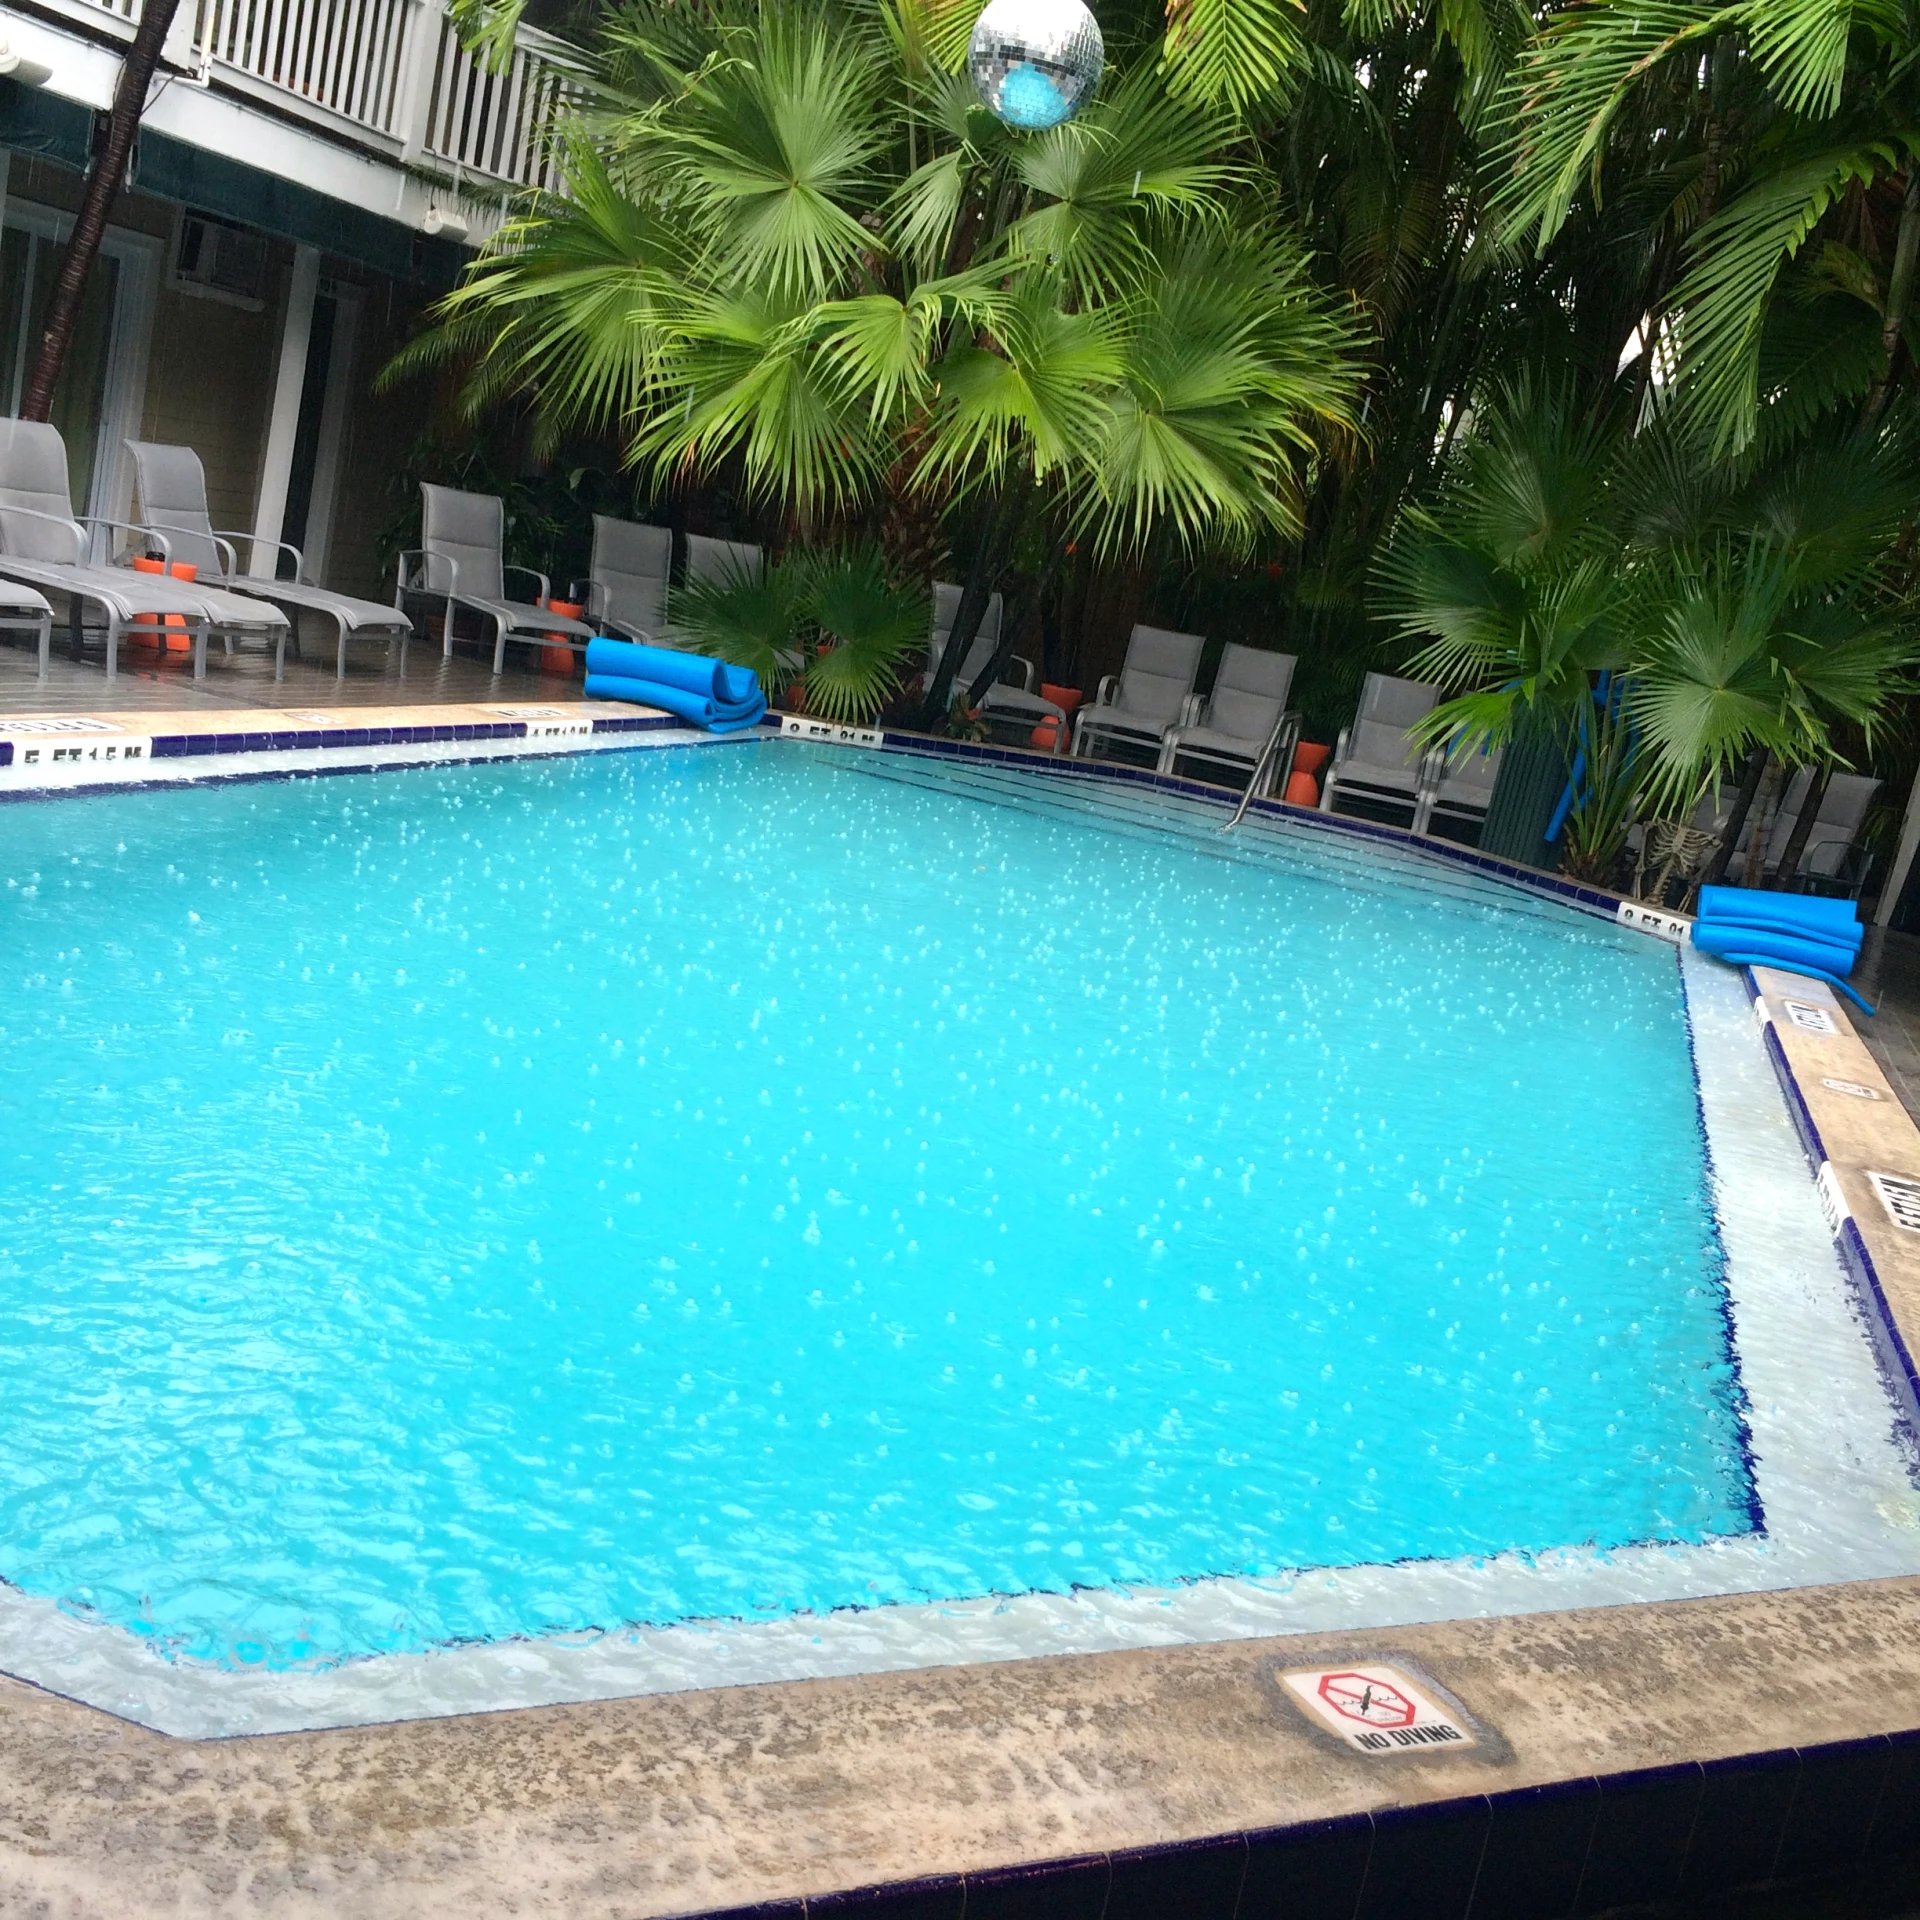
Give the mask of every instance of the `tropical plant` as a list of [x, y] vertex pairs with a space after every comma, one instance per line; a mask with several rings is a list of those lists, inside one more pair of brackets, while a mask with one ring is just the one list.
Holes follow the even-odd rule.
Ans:
[[1665, 335], [1682, 400], [1718, 453], [1737, 452], [1767, 433], [1797, 432], [1819, 411], [1848, 402], [1873, 426], [1913, 367], [1906, 339], [1920, 239], [1920, 21], [1901, 6], [1832, 5], [1826, 0], [1597, 0], [1553, 14], [1519, 59], [1500, 104], [1492, 160], [1505, 177], [1496, 205], [1509, 233], [1545, 244], [1612, 194], [1634, 195], [1667, 269], [1644, 318], [1648, 336]]
[[1615, 860], [1633, 815], [1679, 819], [1706, 793], [1750, 765], [1833, 765], [1838, 729], [1872, 740], [1920, 652], [1912, 610], [1883, 572], [1888, 539], [1916, 494], [1902, 435], [1889, 430], [1864, 443], [1842, 427], [1773, 461], [1739, 466], [1714, 459], [1701, 437], [1667, 420], [1632, 434], [1618, 410], [1598, 416], [1575, 407], [1567, 389], [1518, 384], [1496, 395], [1454, 448], [1435, 504], [1408, 512], [1378, 571], [1378, 608], [1410, 653], [1407, 670], [1450, 691], [1425, 724], [1428, 737], [1509, 740], [1524, 712], [1545, 714], [1568, 751], [1573, 863], [1596, 875]]
[[927, 595], [890, 580], [883, 555], [869, 543], [836, 550], [796, 551], [766, 567], [684, 587], [673, 598], [673, 625], [699, 651], [753, 669], [770, 701], [778, 699], [798, 681], [809, 711], [839, 722], [858, 723], [872, 719], [899, 688], [901, 662], [924, 643], [931, 615]]
[[903, 490], [946, 508], [975, 500], [973, 549], [945, 676], [927, 690], [935, 716], [1024, 523], [1111, 555], [1164, 539], [1193, 552], [1298, 529], [1306, 479], [1326, 435], [1348, 433], [1358, 370], [1352, 329], [1313, 286], [1298, 245], [1258, 202], [1239, 127], [1200, 87], [1178, 90], [1143, 52], [1076, 121], [1038, 135], [1016, 135], [975, 104], [940, 14], [848, 0], [665, 16], [630, 1], [608, 17], [597, 106], [559, 135], [566, 194], [536, 198], [500, 235], [401, 366], [459, 358], [475, 409], [517, 395], [534, 408], [549, 439], [584, 426], [617, 432], [631, 460], [666, 482], [733, 473], [753, 496], [779, 504], [802, 539], [877, 521]]

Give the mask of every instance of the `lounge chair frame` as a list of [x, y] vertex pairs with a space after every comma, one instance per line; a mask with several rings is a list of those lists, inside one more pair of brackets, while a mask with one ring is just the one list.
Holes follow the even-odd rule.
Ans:
[[[494, 628], [493, 675], [504, 673], [506, 644], [510, 637], [530, 644], [563, 645], [580, 654], [598, 634], [588, 623], [555, 613], [543, 603], [551, 597], [551, 582], [544, 573], [504, 562], [504, 505], [500, 498], [422, 482], [422, 546], [399, 555], [395, 607], [404, 611], [407, 595], [440, 599], [443, 604], [443, 659], [453, 655], [456, 610], [466, 609]], [[508, 600], [503, 591], [507, 574], [523, 575], [539, 583], [536, 603]]]
[[[302, 578], [306, 562], [298, 547], [289, 542], [267, 540], [253, 533], [214, 530], [207, 504], [204, 468], [194, 448], [128, 440], [125, 444], [134, 461], [145, 530], [164, 539], [223, 589], [273, 605], [286, 615], [298, 658], [297, 613], [310, 610], [332, 620], [336, 630], [336, 678], [345, 678], [348, 639], [365, 638], [400, 642], [400, 673], [404, 677], [412, 624], [400, 610], [327, 590]], [[238, 564], [238, 544], [250, 541], [256, 565], [263, 546], [274, 553], [293, 556], [294, 579], [242, 573]]]

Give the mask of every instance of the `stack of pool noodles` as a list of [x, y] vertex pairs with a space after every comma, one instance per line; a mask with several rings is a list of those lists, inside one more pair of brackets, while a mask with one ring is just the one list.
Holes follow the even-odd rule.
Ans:
[[706, 657], [643, 644], [599, 638], [588, 643], [584, 691], [589, 698], [618, 699], [659, 707], [712, 732], [729, 733], [755, 726], [766, 712], [766, 703], [754, 671]]
[[1694, 946], [1735, 964], [1762, 965], [1826, 981], [1870, 1013], [1874, 1010], [1845, 981], [1858, 957], [1864, 935], [1852, 901], [1731, 887], [1706, 887], [1700, 892], [1699, 915], [1691, 932]]

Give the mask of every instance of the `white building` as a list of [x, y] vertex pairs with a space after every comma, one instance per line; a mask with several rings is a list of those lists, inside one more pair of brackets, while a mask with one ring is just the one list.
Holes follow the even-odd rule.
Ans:
[[[559, 43], [526, 29], [510, 70], [490, 75], [460, 48], [439, 0], [182, 0], [54, 409], [70, 450], [77, 507], [123, 517], [132, 501], [127, 437], [193, 444], [206, 464], [215, 523], [292, 541], [306, 552], [311, 576], [347, 591], [382, 594], [376, 530], [403, 508], [392, 481], [427, 411], [423, 393], [371, 395], [371, 380], [427, 302], [450, 285], [515, 188], [541, 179], [545, 163], [536, 130], [560, 86]], [[0, 413], [18, 413], [49, 286], [79, 192], [96, 118], [108, 107], [141, 0], [11, 0], [0, 7], [0, 32], [21, 77], [0, 78]]]

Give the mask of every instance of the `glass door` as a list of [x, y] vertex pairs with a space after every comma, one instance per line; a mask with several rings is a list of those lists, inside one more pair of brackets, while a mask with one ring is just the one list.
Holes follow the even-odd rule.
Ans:
[[[144, 249], [119, 243], [111, 234], [96, 258], [52, 404], [51, 419], [66, 444], [72, 505], [80, 514], [114, 514], [124, 506], [113, 499], [123, 439], [137, 433], [144, 384], [145, 332], [151, 301], [128, 301], [128, 283], [143, 279]], [[65, 221], [44, 210], [10, 201], [0, 239], [0, 397], [7, 415], [18, 416], [25, 397], [63, 249]]]

